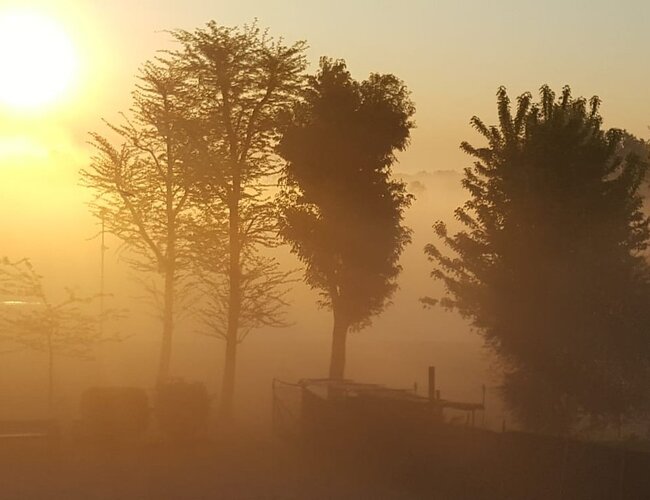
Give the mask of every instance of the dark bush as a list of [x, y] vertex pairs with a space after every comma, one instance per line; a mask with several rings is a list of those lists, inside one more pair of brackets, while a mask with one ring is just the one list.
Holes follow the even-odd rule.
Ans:
[[156, 418], [162, 432], [174, 440], [181, 440], [193, 438], [201, 432], [205, 431], [209, 413], [209, 399], [204, 383], [192, 383], [181, 380], [174, 380], [161, 385], [157, 391], [155, 407]]
[[82, 394], [81, 403], [81, 413], [84, 429], [89, 436], [98, 438], [105, 437], [115, 438], [122, 437], [132, 437], [141, 433], [147, 428], [149, 417], [149, 408], [147, 395], [143, 389], [129, 387], [95, 387], [87, 390]]

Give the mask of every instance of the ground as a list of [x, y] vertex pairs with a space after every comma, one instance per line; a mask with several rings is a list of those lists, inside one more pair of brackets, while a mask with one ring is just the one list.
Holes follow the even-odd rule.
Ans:
[[323, 460], [267, 435], [239, 435], [177, 445], [161, 442], [105, 443], [101, 445], [71, 442], [63, 443], [56, 449], [48, 449], [42, 441], [0, 443], [0, 497], [4, 500], [92, 500], [261, 499], [414, 499], [401, 489], [376, 480], [350, 467], [342, 465], [335, 460]]

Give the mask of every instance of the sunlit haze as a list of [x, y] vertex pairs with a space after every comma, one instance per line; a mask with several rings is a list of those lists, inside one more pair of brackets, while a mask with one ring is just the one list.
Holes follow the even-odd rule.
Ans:
[[11, 108], [28, 109], [38, 108], [50, 104], [69, 90], [76, 76], [78, 63], [76, 51], [70, 39], [56, 21], [41, 14], [37, 11], [17, 10], [0, 11], [0, 63], [3, 69], [3, 76], [0, 82], [0, 102]]
[[[650, 493], [627, 497], [650, 461], [650, 357], [648, 292], [650, 230], [644, 231], [650, 200], [644, 161], [615, 163], [612, 151], [650, 157], [650, 1], [646, 0], [123, 0], [0, 0], [0, 498], [42, 498], [28, 460], [42, 461], [42, 476], [62, 478], [52, 498], [545, 498], [574, 498], [571, 480], [617, 498], [650, 498]], [[269, 429], [322, 410], [343, 395], [366, 403], [376, 397], [405, 404], [377, 416], [373, 405], [361, 420], [388, 425], [351, 432], [368, 444], [379, 436], [399, 437], [349, 460], [343, 482], [334, 477], [349, 449], [337, 449], [330, 464], [310, 463], [288, 480], [284, 464], [309, 463], [271, 440]], [[127, 439], [88, 439], [96, 430], [82, 406], [102, 399], [139, 404], [138, 430]], [[553, 436], [538, 476], [553, 478], [553, 486], [521, 474], [521, 488], [536, 484], [539, 497], [508, 487], [521, 456], [535, 457], [531, 440], [515, 455], [501, 438], [522, 430]], [[166, 434], [159, 397], [166, 386], [202, 400], [183, 415], [210, 414], [178, 455], [179, 432]], [[367, 477], [412, 477], [422, 490], [413, 496], [404, 488], [370, 490], [355, 472], [366, 456], [379, 457], [392, 446], [401, 449], [388, 471]], [[36, 485], [32, 495], [19, 484], [5, 497], [3, 470], [27, 437], [37, 444], [25, 452], [25, 482]], [[606, 442], [607, 472], [594, 474], [578, 439]], [[390, 419], [409, 406], [411, 441], [403, 440]], [[38, 439], [60, 430], [65, 446], [37, 455]], [[241, 488], [256, 481], [243, 463], [264, 468], [274, 487]], [[529, 423], [546, 411], [570, 417], [534, 427]], [[648, 455], [643, 463], [618, 451], [622, 441]], [[231, 439], [241, 462], [231, 463], [219, 446]], [[564, 129], [545, 134], [547, 123], [562, 123], [567, 109], [574, 114]], [[421, 439], [416, 426], [434, 421], [443, 427]], [[218, 494], [202, 485], [233, 478]], [[264, 45], [271, 39], [292, 48], [284, 52]], [[303, 401], [325, 393], [320, 409]], [[46, 460], [63, 454], [61, 473]], [[555, 92], [554, 100], [539, 104], [547, 86]], [[338, 421], [324, 416], [311, 431]], [[469, 427], [481, 428], [470, 440], [462, 437]], [[601, 108], [584, 112], [593, 95]], [[100, 487], [79, 493], [98, 476]], [[619, 347], [606, 343], [629, 332]], [[529, 420], [511, 402], [519, 397]], [[276, 411], [289, 393], [288, 412]], [[434, 437], [450, 441], [424, 448]], [[255, 432], [265, 444], [248, 443]], [[544, 347], [557, 352], [542, 360]], [[81, 496], [63, 492], [67, 483]], [[249, 458], [259, 448], [260, 464]], [[73, 324], [69, 334], [57, 322]]]

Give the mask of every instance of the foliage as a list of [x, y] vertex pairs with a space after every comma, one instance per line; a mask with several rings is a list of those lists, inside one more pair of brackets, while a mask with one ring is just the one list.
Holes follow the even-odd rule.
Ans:
[[123, 115], [124, 124], [118, 126], [107, 124], [122, 144], [115, 147], [108, 138], [92, 132], [92, 144], [96, 151], [89, 168], [81, 171], [82, 182], [98, 195], [90, 206], [91, 212], [105, 223], [107, 230], [122, 241], [129, 252], [123, 257], [137, 272], [161, 274], [164, 280], [162, 292], [156, 281], [142, 280], [162, 310], [163, 320], [163, 340], [158, 379], [163, 380], [169, 376], [171, 357], [171, 343], [179, 280], [187, 275], [189, 264], [187, 236], [190, 221], [191, 179], [187, 177], [188, 167], [193, 161], [194, 143], [191, 139], [196, 133], [191, 111], [192, 107], [186, 89], [186, 73], [172, 60], [158, 59], [143, 66], [136, 89], [133, 93], [133, 107], [129, 116]]
[[642, 200], [638, 193], [648, 165], [635, 154], [619, 157], [623, 133], [616, 129], [602, 130], [599, 99], [573, 98], [567, 86], [558, 97], [545, 85], [536, 104], [529, 93], [520, 96], [513, 116], [505, 88], [499, 88], [497, 103], [499, 126], [487, 126], [475, 116], [470, 123], [489, 143], [479, 149], [464, 142], [461, 148], [476, 160], [473, 167], [466, 169], [463, 185], [471, 196], [464, 206], [456, 210], [456, 218], [466, 229], [449, 236], [445, 224], [438, 221], [434, 227], [439, 238], [451, 252], [445, 255], [436, 245], [428, 245], [425, 252], [436, 265], [433, 275], [444, 282], [447, 293], [441, 304], [456, 309], [475, 326], [502, 361], [505, 369], [504, 389], [507, 402], [522, 422], [533, 428], [566, 432], [582, 416], [615, 418], [644, 404], [648, 373], [649, 269], [642, 255], [649, 237], [648, 221], [641, 212]]
[[410, 231], [403, 226], [403, 212], [412, 200], [403, 182], [391, 179], [391, 167], [395, 161], [395, 151], [403, 151], [408, 144], [414, 108], [405, 85], [393, 75], [373, 74], [363, 82], [354, 81], [343, 62], [322, 58], [318, 74], [310, 79], [303, 101], [297, 105], [280, 145], [279, 152], [288, 161], [284, 171], [285, 203], [281, 234], [292, 246], [292, 250], [306, 265], [305, 280], [313, 288], [321, 292], [321, 305], [333, 310], [336, 326], [341, 327], [343, 336], [349, 328], [362, 328], [384, 309], [397, 286], [396, 280], [400, 271], [399, 256], [410, 239]]
[[305, 61], [303, 41], [288, 46], [281, 40], [275, 40], [255, 24], [241, 27], [225, 27], [211, 21], [203, 28], [191, 32], [180, 30], [172, 33], [182, 48], [175, 56], [189, 76], [189, 88], [196, 103], [195, 113], [201, 132], [195, 136], [194, 149], [197, 159], [192, 168], [196, 197], [202, 212], [194, 234], [194, 254], [200, 285], [209, 295], [203, 310], [207, 315], [211, 333], [226, 340], [226, 352], [222, 392], [222, 415], [228, 419], [232, 411], [235, 374], [236, 346], [253, 327], [284, 325], [282, 309], [289, 275], [281, 270], [274, 259], [262, 255], [259, 249], [277, 246], [277, 227], [276, 206], [268, 190], [281, 166], [274, 149], [279, 136], [278, 125], [280, 116], [289, 109], [302, 85]]
[[83, 183], [97, 192], [97, 197], [90, 207], [96, 217], [105, 219], [107, 229], [121, 239], [138, 258], [127, 258], [128, 262], [138, 270], [159, 272], [176, 263], [169, 259], [178, 255], [168, 255], [169, 233], [180, 233], [176, 226], [184, 224], [183, 215], [188, 203], [189, 184], [184, 166], [187, 162], [191, 145], [189, 136], [191, 127], [188, 123], [188, 105], [184, 97], [184, 74], [171, 61], [147, 62], [142, 68], [138, 85], [133, 93], [134, 104], [130, 116], [123, 115], [124, 123], [118, 126], [106, 124], [124, 142], [115, 148], [108, 139], [98, 133], [91, 133], [96, 153], [89, 168], [81, 171]]

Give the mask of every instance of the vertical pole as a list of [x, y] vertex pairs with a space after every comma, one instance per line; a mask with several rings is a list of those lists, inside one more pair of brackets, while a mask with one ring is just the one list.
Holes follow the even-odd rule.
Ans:
[[276, 416], [277, 409], [275, 384], [276, 379], [274, 377], [272, 380], [272, 422], [271, 420], [272, 433], [275, 437], [278, 434], [277, 415]]
[[53, 332], [50, 326], [47, 333], [48, 361], [48, 405], [49, 415], [52, 419], [54, 415], [54, 350], [52, 335], [53, 337]]
[[618, 498], [622, 500], [625, 498], [625, 476], [626, 456], [627, 454], [624, 448], [621, 452], [619, 467], [619, 494]]
[[428, 394], [429, 400], [433, 402], [436, 398], [436, 383], [435, 370], [435, 366], [430, 366], [428, 369]]
[[486, 403], [486, 387], [484, 383], [482, 386], [482, 427], [485, 428], [485, 423]]
[[100, 256], [101, 254], [100, 283], [100, 331], [103, 335], [104, 313], [105, 275], [105, 249], [106, 251], [105, 242], [105, 211], [101, 211], [101, 249]]

